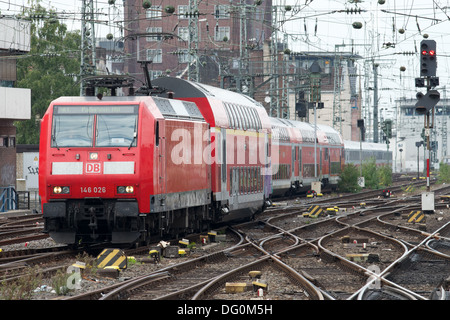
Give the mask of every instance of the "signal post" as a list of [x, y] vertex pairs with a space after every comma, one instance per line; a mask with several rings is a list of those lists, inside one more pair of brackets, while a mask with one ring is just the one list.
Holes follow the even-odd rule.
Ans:
[[431, 190], [430, 183], [430, 129], [432, 129], [434, 125], [434, 108], [440, 99], [440, 93], [433, 88], [439, 85], [439, 79], [436, 75], [437, 64], [436, 53], [436, 42], [433, 40], [422, 40], [420, 46], [420, 78], [415, 78], [415, 83], [416, 87], [427, 87], [426, 95], [419, 91], [416, 95], [418, 100], [415, 105], [416, 113], [424, 115], [424, 125], [426, 140], [426, 145], [427, 183], [427, 192], [422, 194], [422, 211], [425, 213], [434, 213], [434, 194]]

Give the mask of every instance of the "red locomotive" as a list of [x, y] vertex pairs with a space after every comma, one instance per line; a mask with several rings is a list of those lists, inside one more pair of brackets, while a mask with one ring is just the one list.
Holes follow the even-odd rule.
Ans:
[[92, 87], [87, 97], [64, 97], [53, 101], [41, 121], [39, 187], [46, 232], [57, 242], [70, 244], [103, 243], [131, 244], [137, 242], [148, 243], [152, 237], [176, 236], [191, 232], [207, 230], [213, 223], [250, 218], [265, 208], [273, 194], [284, 194], [310, 188], [312, 181], [320, 180], [325, 185], [336, 186], [339, 172], [344, 164], [343, 140], [333, 128], [318, 125], [316, 130], [309, 124], [281, 119], [270, 118], [262, 105], [247, 96], [221, 89], [175, 78], [159, 78], [139, 93], [144, 95], [94, 97]]

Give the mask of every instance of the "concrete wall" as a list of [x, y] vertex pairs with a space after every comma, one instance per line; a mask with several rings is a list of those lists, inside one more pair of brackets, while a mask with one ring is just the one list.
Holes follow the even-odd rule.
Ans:
[[0, 87], [0, 119], [27, 120], [31, 118], [31, 89], [18, 88], [14, 88]]

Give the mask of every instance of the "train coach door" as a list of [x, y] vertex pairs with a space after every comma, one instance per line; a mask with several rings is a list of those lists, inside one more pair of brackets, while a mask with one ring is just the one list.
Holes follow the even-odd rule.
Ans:
[[296, 147], [293, 145], [292, 144], [291, 151], [291, 181], [293, 180], [292, 177], [293, 179], [296, 175], [295, 174], [295, 165], [296, 161], [295, 150]]
[[[218, 148], [222, 151], [221, 154], [222, 159], [221, 160], [221, 187], [222, 199], [226, 199], [227, 197], [227, 152], [226, 135], [226, 131], [225, 129], [223, 133], [221, 132], [220, 136], [222, 137], [221, 142], [221, 146], [216, 146], [216, 148]], [[232, 194], [232, 185], [230, 185], [230, 194]], [[217, 138], [217, 132], [216, 134], [216, 140]], [[230, 183], [232, 183], [231, 180]]]
[[155, 143], [157, 152], [157, 156], [158, 166], [157, 164], [158, 172], [158, 194], [165, 194], [165, 183], [166, 177], [165, 179], [166, 160], [167, 162], [165, 151], [165, 138], [164, 121], [158, 121], [157, 119], [155, 126]]
[[231, 175], [231, 181], [230, 202], [230, 209], [236, 209], [238, 208], [238, 204], [239, 184], [239, 169], [240, 168], [237, 167], [230, 169]]
[[293, 165], [294, 167], [294, 175], [295, 177], [299, 177], [300, 175], [300, 164], [299, 166], [300, 158], [300, 153], [299, 146], [295, 146], [295, 161]]
[[[267, 134], [265, 134], [265, 157], [264, 184], [264, 193], [265, 199], [269, 199], [272, 193], [272, 168], [274, 153], [279, 151], [277, 147], [276, 150], [272, 149], [271, 138], [270, 140]], [[279, 161], [277, 157], [277, 162]]]

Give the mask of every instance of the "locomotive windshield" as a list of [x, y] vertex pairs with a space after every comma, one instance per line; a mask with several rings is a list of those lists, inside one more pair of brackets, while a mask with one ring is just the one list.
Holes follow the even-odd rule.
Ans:
[[136, 146], [137, 132], [138, 106], [54, 106], [51, 142], [51, 146], [56, 148], [65, 147], [129, 147]]

